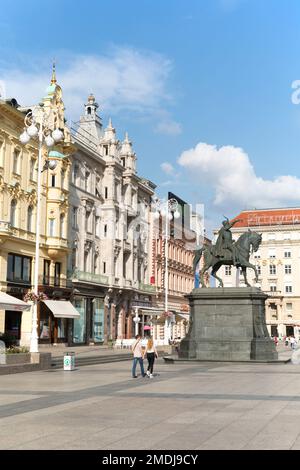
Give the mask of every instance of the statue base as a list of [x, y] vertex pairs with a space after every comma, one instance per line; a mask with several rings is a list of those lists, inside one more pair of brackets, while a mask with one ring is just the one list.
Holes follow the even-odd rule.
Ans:
[[190, 294], [186, 296], [189, 300], [191, 311], [191, 321], [188, 335], [180, 342], [179, 359], [209, 361], [258, 361], [265, 362], [278, 360], [278, 355], [275, 344], [271, 339], [267, 330], [265, 319], [265, 300], [269, 297], [257, 287], [245, 288], [204, 288], [194, 289]]

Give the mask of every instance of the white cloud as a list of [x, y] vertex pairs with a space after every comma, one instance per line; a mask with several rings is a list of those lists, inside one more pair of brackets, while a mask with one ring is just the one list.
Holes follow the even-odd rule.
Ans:
[[175, 174], [175, 170], [172, 164], [168, 162], [163, 162], [160, 166], [163, 171], [168, 175], [173, 175]]
[[232, 146], [225, 146], [218, 148], [216, 146], [203, 143], [198, 143], [195, 148], [190, 149], [183, 152], [178, 159], [178, 163], [192, 174], [193, 177], [199, 182], [210, 185], [214, 192], [214, 203], [215, 207], [227, 209], [231, 214], [233, 209], [278, 207], [299, 204], [300, 196], [300, 179], [294, 176], [288, 175], [279, 176], [271, 180], [264, 179], [261, 177], [257, 176], [248, 156], [243, 149]]
[[[149, 51], [140, 51], [127, 47], [112, 47], [106, 55], [67, 55], [58, 60], [57, 73], [57, 79], [63, 90], [63, 97], [66, 107], [66, 115], [74, 120], [78, 120], [89, 93], [93, 93], [102, 108], [106, 113], [131, 112], [139, 113], [144, 116], [161, 120], [161, 116], [167, 113], [166, 109], [172, 102], [172, 97], [167, 90], [167, 83], [172, 67], [171, 61], [162, 55]], [[39, 101], [44, 94], [51, 78], [51, 67], [49, 63], [30, 58], [29, 62], [18, 63], [18, 66], [0, 63], [0, 80], [5, 82], [7, 96], [13, 96], [23, 105], [28, 105]], [[179, 125], [170, 121], [170, 130], [173, 124], [173, 132], [178, 131]]]
[[182, 133], [182, 130], [181, 125], [177, 122], [172, 120], [169, 120], [165, 121], [161, 121], [156, 127], [156, 132], [163, 134], [170, 135], [178, 135]]

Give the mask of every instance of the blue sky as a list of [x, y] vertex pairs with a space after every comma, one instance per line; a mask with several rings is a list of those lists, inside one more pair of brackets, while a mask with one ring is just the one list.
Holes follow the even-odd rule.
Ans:
[[52, 59], [56, 59], [58, 80], [63, 88], [68, 117], [77, 120], [83, 103], [90, 92], [95, 93], [105, 125], [110, 115], [121, 139], [128, 130], [138, 157], [138, 172], [155, 182], [162, 197], [169, 189], [190, 203], [204, 203], [208, 227], [218, 226], [223, 214], [232, 217], [243, 208], [299, 205], [300, 197], [300, 106], [292, 103], [292, 82], [300, 78], [300, 2], [296, 0], [171, 0], [86, 1], [82, 3], [66, 0], [46, 2], [40, 0], [14, 1], [2, 0], [0, 20], [0, 79], [8, 96], [14, 95], [23, 105], [42, 96], [49, 80]]

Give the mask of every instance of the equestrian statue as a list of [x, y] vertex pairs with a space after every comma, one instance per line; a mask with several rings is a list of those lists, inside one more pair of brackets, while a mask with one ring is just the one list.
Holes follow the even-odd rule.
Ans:
[[200, 283], [202, 287], [206, 287], [204, 276], [207, 271], [212, 267], [211, 275], [219, 281], [219, 287], [224, 287], [222, 279], [216, 274], [219, 269], [222, 265], [232, 265], [237, 268], [241, 268], [244, 278], [246, 286], [251, 287], [247, 279], [246, 268], [252, 268], [255, 273], [255, 282], [258, 282], [258, 273], [256, 267], [249, 262], [250, 254], [257, 251], [262, 241], [262, 234], [257, 233], [248, 229], [248, 231], [242, 234], [236, 242], [233, 239], [232, 234], [230, 229], [241, 220], [237, 219], [230, 222], [226, 216], [226, 220], [222, 221], [222, 226], [218, 233], [218, 236], [215, 245], [206, 245], [199, 249], [195, 250], [193, 263], [194, 271], [195, 272], [202, 255], [204, 259], [204, 264], [199, 273]]

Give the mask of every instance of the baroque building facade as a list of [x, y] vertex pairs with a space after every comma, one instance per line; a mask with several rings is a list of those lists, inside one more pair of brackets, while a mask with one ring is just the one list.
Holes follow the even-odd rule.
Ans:
[[[262, 242], [258, 251], [251, 254], [249, 261], [257, 267], [259, 276], [258, 286], [269, 295], [266, 304], [266, 322], [270, 334], [276, 336], [295, 335], [299, 340], [300, 334], [300, 285], [298, 281], [300, 277], [300, 208], [267, 209], [243, 211], [234, 219], [240, 219], [231, 230], [235, 240], [244, 232], [249, 229], [262, 234]], [[238, 286], [244, 286], [243, 278], [236, 269], [229, 266], [224, 266], [219, 271], [225, 287]], [[251, 269], [247, 269], [248, 280], [252, 285], [254, 281], [254, 274]]]
[[149, 284], [149, 268], [151, 221], [151, 203], [155, 185], [137, 175], [136, 162], [137, 158], [127, 134], [122, 142], [117, 139], [116, 132], [110, 119], [107, 127], [103, 129], [101, 119], [97, 113], [98, 105], [93, 95], [89, 95], [79, 122], [71, 125], [73, 140], [77, 150], [72, 157], [72, 173], [70, 186], [69, 229], [69, 239], [72, 244], [68, 267], [74, 288], [74, 305], [81, 315], [80, 319], [74, 321], [72, 342], [80, 344], [103, 342], [110, 340], [131, 338], [134, 332], [132, 311], [133, 305], [151, 305], [155, 289]]
[[[29, 109], [21, 108], [15, 99], [0, 100], [0, 270], [0, 290], [20, 299], [32, 289], [35, 253], [35, 236], [37, 193], [37, 170], [38, 142], [32, 139], [26, 146], [20, 145], [19, 138], [24, 126], [24, 118]], [[57, 83], [54, 71], [50, 84], [42, 101], [45, 112], [53, 109], [55, 118], [50, 124], [50, 130], [60, 128], [64, 133], [64, 141], [53, 148], [50, 152], [46, 146], [42, 148], [42, 155], [44, 171], [42, 172], [40, 246], [39, 269], [39, 290], [45, 292], [50, 299], [69, 299], [71, 290], [67, 282], [67, 265], [68, 251], [67, 228], [70, 160], [69, 156], [73, 150], [68, 130], [64, 124], [64, 108], [61, 89]], [[30, 341], [32, 325], [31, 311], [26, 312], [2, 311], [0, 313], [0, 331], [20, 342], [21, 345], [29, 345]], [[64, 318], [55, 318], [50, 310], [41, 301], [38, 311], [38, 333], [40, 341], [49, 340], [58, 341], [59, 338], [66, 341], [67, 333], [67, 324]], [[44, 166], [48, 158], [56, 162], [56, 168], [52, 170]]]

